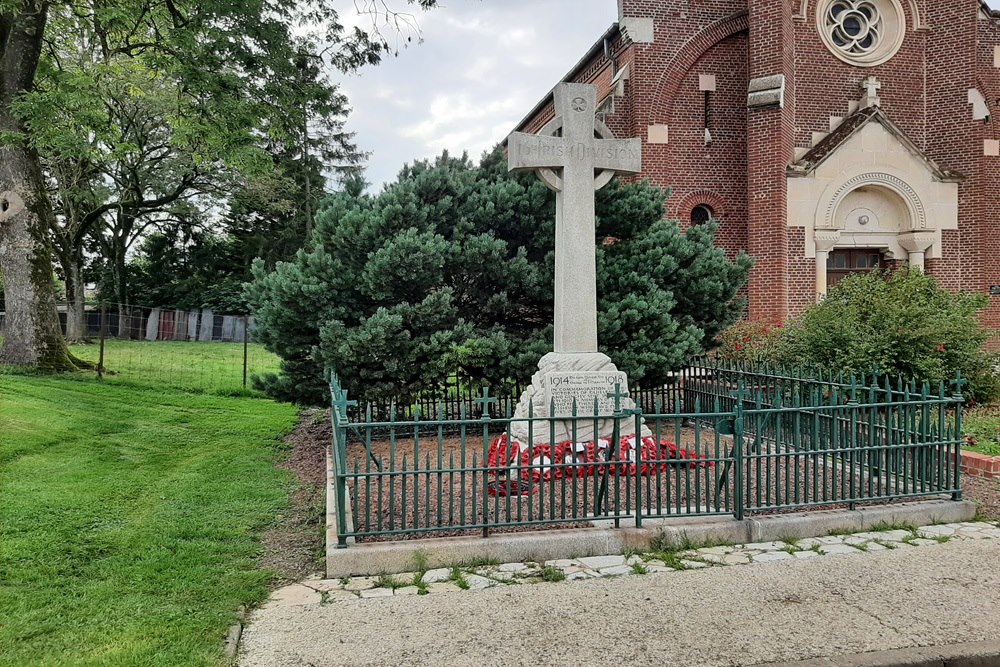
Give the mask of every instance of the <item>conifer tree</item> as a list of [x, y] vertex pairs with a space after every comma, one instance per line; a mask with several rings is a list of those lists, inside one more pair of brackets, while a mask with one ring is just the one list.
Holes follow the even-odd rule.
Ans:
[[[335, 195], [318, 213], [313, 247], [270, 272], [260, 262], [248, 292], [258, 322], [258, 338], [283, 359], [281, 373], [257, 379], [260, 386], [279, 399], [321, 404], [328, 400], [323, 370], [334, 369], [352, 395], [370, 398], [407, 395], [439, 387], [456, 371], [495, 386], [530, 377], [539, 358], [551, 349], [554, 259], [554, 197], [534, 176], [507, 174], [502, 153], [498, 149], [476, 166], [466, 157], [443, 156], [403, 168], [396, 181], [376, 196]], [[677, 224], [663, 219], [664, 192], [645, 184], [613, 185], [599, 192], [597, 206], [599, 333], [602, 348], [635, 383], [651, 385], [706, 348], [717, 333], [740, 317], [744, 304], [736, 296], [753, 262], [744, 255], [731, 262], [714, 244], [714, 223], [681, 232]]]

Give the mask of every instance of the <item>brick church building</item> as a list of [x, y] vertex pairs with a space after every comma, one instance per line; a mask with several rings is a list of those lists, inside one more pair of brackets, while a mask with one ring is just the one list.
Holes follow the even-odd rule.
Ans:
[[[993, 294], [983, 322], [1000, 331], [1000, 14], [978, 0], [619, 0], [619, 18], [563, 80], [597, 85], [600, 116], [617, 138], [640, 137], [643, 142], [643, 178], [673, 191], [667, 202], [668, 216], [690, 226], [714, 217], [720, 224], [718, 243], [732, 255], [743, 249], [757, 260], [749, 282], [749, 317], [780, 322], [821, 298], [830, 284], [851, 273], [908, 262], [921, 267], [951, 289]], [[554, 116], [551, 94], [532, 110], [516, 130], [536, 133]]]

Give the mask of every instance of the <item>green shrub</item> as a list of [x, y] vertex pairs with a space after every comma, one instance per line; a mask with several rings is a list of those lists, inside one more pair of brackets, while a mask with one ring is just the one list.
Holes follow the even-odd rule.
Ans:
[[1000, 406], [978, 406], [964, 412], [962, 421], [964, 441], [963, 447], [991, 456], [1000, 455]]
[[963, 391], [966, 397], [979, 403], [995, 399], [1000, 388], [989, 357], [982, 348], [990, 334], [978, 321], [976, 313], [986, 305], [986, 296], [966, 293], [954, 294], [940, 287], [935, 280], [916, 269], [906, 267], [893, 273], [881, 272], [852, 276], [836, 284], [823, 302], [811, 307], [799, 318], [787, 326], [781, 344], [781, 357], [786, 365], [816, 365], [849, 373], [871, 373], [874, 369], [883, 375], [930, 383], [951, 382], [959, 371], [970, 381]]
[[782, 327], [759, 321], [741, 321], [721, 333], [716, 339], [719, 345], [716, 351], [719, 358], [730, 361], [757, 363], [779, 363], [781, 359], [784, 330]]
[[[403, 168], [397, 180], [372, 197], [342, 193], [327, 200], [317, 212], [312, 244], [271, 271], [258, 261], [248, 295], [257, 320], [256, 338], [282, 358], [281, 374], [258, 377], [254, 383], [279, 399], [321, 404], [329, 400], [323, 369], [336, 370], [344, 387], [355, 398], [407, 397], [440, 387], [456, 372], [499, 389], [512, 380], [526, 381], [536, 371], [538, 359], [552, 348], [555, 198], [533, 174], [509, 174], [503, 152], [497, 150], [476, 166], [466, 158], [442, 157]], [[753, 262], [743, 253], [731, 261], [715, 243], [716, 224], [699, 225], [684, 231], [664, 217], [664, 192], [645, 183], [621, 185], [616, 182], [597, 193], [595, 234], [600, 343], [634, 384], [653, 386], [667, 382], [671, 373], [704, 351], [717, 334], [742, 315], [744, 301], [736, 296]]]

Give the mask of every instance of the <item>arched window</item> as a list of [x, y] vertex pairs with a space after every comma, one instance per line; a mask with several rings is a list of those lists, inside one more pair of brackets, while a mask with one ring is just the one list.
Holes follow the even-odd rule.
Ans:
[[698, 225], [703, 224], [714, 218], [714, 212], [710, 206], [702, 204], [693, 208], [691, 215], [691, 225]]

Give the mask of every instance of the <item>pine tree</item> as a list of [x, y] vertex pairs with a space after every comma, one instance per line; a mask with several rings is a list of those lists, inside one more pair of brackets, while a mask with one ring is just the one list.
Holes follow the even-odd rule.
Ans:
[[[497, 149], [476, 166], [466, 157], [443, 156], [403, 168], [396, 181], [375, 197], [336, 195], [318, 212], [313, 247], [269, 272], [259, 262], [248, 294], [257, 316], [259, 338], [282, 358], [282, 373], [257, 380], [274, 397], [301, 402], [326, 402], [324, 369], [334, 369], [352, 394], [366, 398], [412, 395], [418, 391], [440, 387], [456, 371], [494, 385], [530, 377], [539, 358], [551, 349], [554, 259], [554, 196], [533, 176], [507, 174], [502, 153]], [[740, 317], [744, 305], [735, 295], [746, 279], [752, 261], [744, 255], [731, 262], [714, 244], [714, 224], [681, 232], [677, 224], [663, 219], [664, 192], [645, 184], [613, 185], [600, 192], [597, 203], [599, 332], [602, 348], [635, 383], [654, 384], [705, 348], [717, 333]]]

